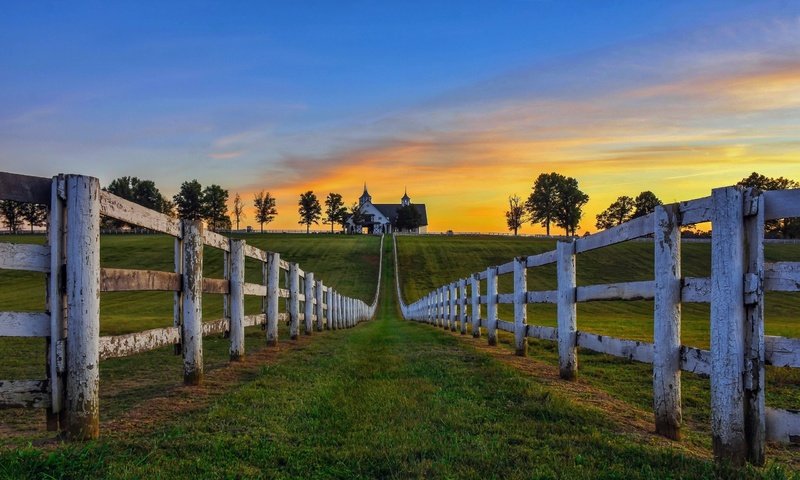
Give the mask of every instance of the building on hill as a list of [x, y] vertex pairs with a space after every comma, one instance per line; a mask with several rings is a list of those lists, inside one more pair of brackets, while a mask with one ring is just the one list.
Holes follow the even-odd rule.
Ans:
[[[422, 204], [413, 204], [406, 190], [399, 204], [377, 204], [372, 202], [372, 198], [368, 191], [365, 183], [363, 192], [359, 200], [358, 208], [361, 218], [357, 225], [352, 216], [346, 222], [347, 233], [361, 233], [366, 229], [369, 234], [377, 234], [397, 232], [420, 233], [425, 233], [428, 226], [426, 206]], [[410, 207], [416, 210], [419, 227], [407, 229], [396, 228], [398, 212], [404, 207]]]

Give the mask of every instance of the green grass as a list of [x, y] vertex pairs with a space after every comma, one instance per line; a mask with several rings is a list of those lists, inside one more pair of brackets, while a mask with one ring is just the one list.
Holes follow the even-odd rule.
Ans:
[[418, 324], [398, 320], [392, 280], [391, 246], [388, 242], [379, 319], [348, 330], [315, 335], [306, 347], [290, 352], [261, 369], [254, 378], [227, 392], [206, 408], [177, 417], [145, 434], [129, 435], [106, 431], [100, 441], [62, 445], [49, 452], [31, 446], [0, 452], [0, 476], [9, 478], [575, 478], [786, 478], [791, 474], [776, 464], [763, 471], [750, 468], [737, 471], [683, 454], [674, 448], [653, 446], [619, 430], [601, 411], [571, 402], [533, 378], [464, 345], [456, 336]]
[[[530, 255], [552, 250], [556, 241], [531, 238], [464, 236], [402, 236], [397, 239], [402, 292], [408, 304], [434, 288], [492, 265], [502, 264], [519, 255]], [[629, 242], [577, 255], [577, 285], [648, 280], [653, 279], [653, 244], [648, 242]], [[581, 349], [579, 375], [589, 383], [641, 408], [650, 409], [652, 404], [651, 366], [591, 352]], [[647, 301], [582, 303], [578, 305], [578, 329], [623, 338], [652, 342], [652, 302]], [[684, 419], [695, 431], [688, 436], [690, 441], [705, 447], [710, 445], [709, 427], [710, 403], [708, 380], [688, 373], [683, 373], [683, 403]], [[765, 307], [765, 328], [767, 334], [800, 338], [800, 319], [797, 314], [800, 303], [800, 295], [768, 293]], [[800, 387], [800, 369], [767, 367], [767, 405], [779, 408], [797, 409]], [[709, 309], [707, 305], [685, 304], [682, 313], [682, 344], [709, 348]], [[682, 247], [682, 271], [684, 276], [701, 277], [710, 275], [710, 245], [706, 243], [684, 243]], [[551, 265], [528, 270], [528, 290], [556, 289], [555, 267]], [[556, 310], [554, 305], [528, 305], [528, 324], [556, 326]], [[800, 246], [767, 244], [765, 256], [767, 261], [800, 261]], [[558, 360], [556, 345], [550, 342], [530, 340], [530, 355], [557, 366]], [[500, 276], [499, 287], [500, 292], [512, 292], [511, 275]], [[513, 311], [510, 305], [500, 305], [500, 319], [513, 320]], [[508, 344], [509, 336], [502, 334], [500, 340]]]

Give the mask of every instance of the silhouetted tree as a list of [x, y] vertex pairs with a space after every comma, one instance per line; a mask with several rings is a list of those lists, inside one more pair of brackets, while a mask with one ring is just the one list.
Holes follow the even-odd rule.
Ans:
[[47, 209], [45, 205], [29, 203], [25, 203], [20, 205], [20, 216], [29, 224], [31, 232], [33, 232], [35, 226], [42, 226], [46, 225], [47, 217]]
[[236, 223], [236, 230], [239, 230], [240, 226], [240, 221], [242, 218], [246, 218], [244, 202], [242, 201], [240, 196], [238, 192], [235, 195], [233, 203], [233, 207], [231, 211], [235, 219]]
[[343, 223], [343, 219], [348, 213], [341, 194], [336, 193], [329, 193], [325, 201], [325, 217], [322, 223], [331, 224], [331, 233], [334, 233], [334, 225]]
[[408, 204], [397, 209], [393, 224], [394, 228], [399, 231], [411, 231], [418, 228], [422, 221], [422, 215], [413, 204]]
[[201, 184], [196, 180], [183, 182], [178, 193], [173, 197], [179, 217], [183, 219], [196, 220], [203, 218], [203, 194]]
[[596, 228], [601, 229], [607, 229], [621, 224], [630, 220], [633, 216], [635, 205], [634, 199], [628, 196], [620, 196], [605, 210], [596, 216]]
[[269, 224], [278, 214], [276, 207], [276, 199], [268, 192], [262, 191], [255, 195], [254, 204], [256, 216], [256, 221], [260, 224], [261, 234], [264, 230], [264, 224]]
[[2, 215], [6, 227], [14, 234], [18, 233], [19, 228], [22, 223], [22, 203], [12, 200], [2, 200], [0, 203], [0, 215]]
[[516, 195], [508, 197], [509, 205], [509, 210], [505, 212], [508, 229], [514, 232], [514, 235], [517, 236], [519, 230], [522, 226], [524, 222], [525, 208], [521, 201], [520, 197]]
[[298, 213], [299, 211], [300, 219], [298, 223], [306, 225], [308, 234], [310, 231], [310, 225], [313, 223], [318, 224], [321, 217], [321, 206], [315, 194], [311, 191], [308, 191], [300, 195], [299, 206]]
[[546, 234], [550, 236], [550, 224], [555, 220], [559, 213], [559, 189], [566, 179], [563, 175], [554, 172], [550, 173], [542, 173], [536, 179], [532, 188], [533, 192], [529, 196], [526, 202], [525, 206], [528, 212], [531, 224], [540, 224], [546, 228]]
[[214, 231], [230, 229], [231, 221], [228, 212], [227, 204], [229, 193], [220, 186], [213, 184], [203, 189], [202, 200], [202, 206], [203, 217], [207, 222], [210, 229]]
[[357, 202], [351, 205], [349, 213], [346, 217], [351, 220], [354, 225], [356, 229], [363, 228], [363, 224], [365, 220], [365, 214], [361, 213], [360, 206]]
[[589, 201], [589, 196], [579, 189], [577, 179], [570, 177], [566, 177], [557, 184], [557, 214], [555, 218], [557, 226], [565, 229], [565, 234], [574, 236], [583, 214], [583, 206]]
[[651, 191], [643, 191], [638, 195], [634, 201], [635, 206], [635, 210], [631, 218], [636, 218], [647, 215], [655, 211], [655, 207], [664, 203]]
[[[800, 188], [800, 182], [782, 177], [768, 177], [753, 171], [749, 176], [742, 179], [736, 185], [763, 191]], [[800, 238], [800, 219], [796, 218], [785, 218], [783, 219], [765, 221], [765, 232], [774, 236], [779, 236], [783, 238]]]

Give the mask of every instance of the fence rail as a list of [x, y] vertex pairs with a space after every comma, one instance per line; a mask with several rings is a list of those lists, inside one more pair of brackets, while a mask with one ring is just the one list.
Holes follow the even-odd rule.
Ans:
[[[490, 345], [496, 344], [498, 329], [513, 334], [516, 354], [526, 355], [528, 337], [558, 342], [560, 377], [573, 380], [578, 370], [578, 347], [653, 365], [654, 416], [657, 433], [679, 440], [682, 423], [680, 371], [688, 371], [711, 378], [711, 426], [715, 457], [741, 463], [764, 464], [765, 441], [800, 443], [800, 411], [767, 408], [765, 404], [765, 365], [800, 368], [800, 339], [764, 335], [764, 292], [800, 292], [800, 262], [764, 263], [764, 221], [800, 216], [800, 189], [762, 192], [734, 187], [715, 189], [709, 197], [657, 207], [654, 213], [587, 237], [558, 241], [556, 250], [518, 258], [439, 287], [407, 306], [402, 298], [398, 272], [397, 287], [403, 317], [467, 334], [468, 324], [474, 337], [480, 337], [484, 328]], [[638, 238], [652, 235], [655, 252], [654, 280], [581, 286], [576, 285], [576, 255]], [[611, 300], [652, 300], [654, 304], [654, 339], [652, 343], [592, 334], [578, 329], [576, 303]], [[682, 277], [680, 226], [712, 222], [712, 268], [710, 278]], [[709, 303], [711, 307], [711, 350], [680, 345], [681, 303]], [[558, 290], [527, 291], [527, 269], [556, 263]], [[528, 324], [526, 304], [545, 303], [557, 304], [557, 328]], [[514, 322], [498, 319], [498, 304], [514, 304]], [[513, 293], [498, 293], [499, 275], [513, 275]]]
[[[287, 322], [293, 340], [301, 331], [309, 336], [313, 330], [348, 328], [375, 316], [380, 286], [381, 267], [375, 297], [371, 304], [345, 296], [278, 254], [257, 249], [242, 239], [232, 239], [206, 229], [202, 221], [179, 220], [102, 191], [96, 178], [78, 175], [59, 175], [50, 179], [0, 172], [0, 199], [47, 205], [48, 209], [47, 245], [0, 243], [0, 269], [46, 272], [47, 303], [43, 312], [0, 312], [0, 337], [41, 337], [47, 340], [47, 379], [25, 380], [0, 380], [0, 408], [23, 407], [48, 409], [48, 428], [65, 431], [70, 439], [96, 438], [99, 434], [99, 360], [128, 356], [171, 345], [183, 356], [184, 384], [200, 384], [203, 378], [203, 336], [229, 332], [231, 361], [241, 360], [245, 354], [244, 328], [261, 324], [266, 331], [266, 345], [277, 345], [279, 322]], [[100, 216], [111, 218], [174, 237], [174, 268], [173, 272], [101, 267], [99, 258]], [[99, 293], [124, 291], [174, 291], [173, 326], [120, 335], [100, 337]], [[223, 278], [203, 278], [203, 269], [205, 247], [223, 250]], [[205, 322], [202, 316], [203, 294], [224, 294], [223, 318]], [[258, 261], [262, 282], [245, 283], [245, 257]], [[244, 296], [262, 297], [262, 312], [257, 315], [244, 315]], [[285, 312], [280, 312], [281, 299], [285, 299]]]

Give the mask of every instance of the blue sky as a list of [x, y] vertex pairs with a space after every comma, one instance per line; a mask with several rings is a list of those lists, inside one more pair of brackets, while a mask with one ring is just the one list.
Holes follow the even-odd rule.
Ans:
[[[458, 229], [502, 230], [503, 199], [514, 192], [523, 195], [540, 171], [562, 170], [582, 180], [597, 210], [602, 209], [627, 184], [689, 195], [740, 178], [755, 169], [797, 177], [799, 87], [800, 2], [517, 2], [192, 2], [4, 2], [0, 28], [0, 162], [3, 170], [47, 176], [63, 171], [98, 175], [103, 183], [123, 174], [153, 178], [164, 192], [173, 194], [181, 181], [195, 178], [250, 195], [260, 189], [275, 191], [286, 210], [280, 221], [295, 224], [294, 194], [309, 188], [339, 191], [354, 201], [363, 180], [370, 181], [376, 201], [394, 201], [407, 183], [415, 201], [430, 203], [433, 218], [445, 217], [468, 194], [473, 222], [455, 223]], [[711, 161], [707, 170], [697, 170], [697, 151], [733, 160]], [[656, 159], [674, 165], [672, 173], [645, 168]], [[485, 166], [499, 173], [486, 185]], [[680, 176], [700, 176], [700, 182], [678, 181]], [[453, 226], [439, 221], [433, 229]], [[669, 186], [660, 180], [677, 177]]]

